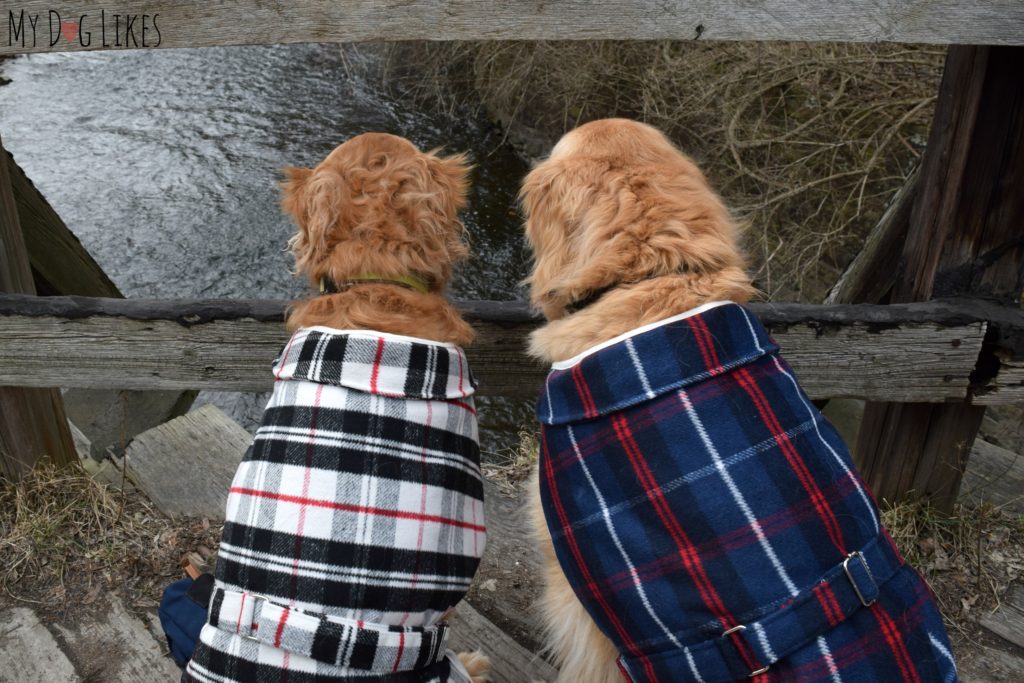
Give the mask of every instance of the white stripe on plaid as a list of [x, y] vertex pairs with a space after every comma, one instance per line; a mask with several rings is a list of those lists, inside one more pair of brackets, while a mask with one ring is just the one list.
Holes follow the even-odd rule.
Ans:
[[[788, 380], [793, 386], [803, 405], [814, 424], [817, 437], [830, 453], [833, 458], [844, 472], [854, 483], [859, 496], [864, 504], [873, 523], [875, 533], [880, 532], [880, 522], [875, 512], [875, 507], [870, 501], [858, 477], [852, 474], [842, 458], [828, 442], [821, 433], [815, 413], [808, 404], [803, 391], [793, 376], [780, 363], [777, 354], [773, 359], [775, 366]], [[762, 351], [752, 320], [746, 308], [740, 307], [755, 346]]]
[[667, 638], [671, 640], [677, 648], [682, 645], [657, 615], [651, 604], [634, 564], [623, 546], [608, 509], [605, 499], [587, 467], [575, 437], [572, 426], [568, 426], [568, 433], [572, 446], [582, 470], [598, 502], [607, 529], [619, 553], [627, 567], [636, 590], [646, 611], [662, 630]]
[[327, 681], [406, 672], [405, 681], [461, 680], [461, 666], [445, 660], [441, 618], [468, 590], [485, 544], [483, 499], [472, 382], [461, 349], [454, 346], [364, 331], [345, 334], [322, 327], [297, 331], [275, 364], [275, 387], [252, 447], [237, 469], [228, 498], [216, 578], [220, 597], [183, 680], [246, 683], [258, 666], [261, 676]]
[[713, 464], [725, 483], [734, 501], [742, 512], [754, 534], [780, 579], [792, 597], [800, 592], [784, 568], [775, 551], [764, 532], [760, 523], [754, 515], [746, 499], [736, 484], [716, 447], [714, 446], [685, 389], [679, 389], [678, 395], [687, 413], [707, 452], [711, 456]]

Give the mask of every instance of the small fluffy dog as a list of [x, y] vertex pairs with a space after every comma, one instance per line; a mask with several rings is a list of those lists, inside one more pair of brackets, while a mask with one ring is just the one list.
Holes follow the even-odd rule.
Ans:
[[346, 141], [313, 170], [287, 168], [282, 203], [299, 228], [291, 243], [298, 269], [319, 286], [323, 295], [292, 305], [287, 323], [292, 337], [274, 365], [275, 386], [255, 439], [239, 467], [230, 489], [209, 617], [182, 680], [212, 683], [367, 681], [425, 682], [484, 681], [490, 663], [480, 653], [454, 655], [445, 648], [448, 629], [443, 617], [466, 594], [484, 548], [483, 495], [472, 381], [461, 346], [472, 340], [472, 331], [441, 294], [455, 262], [467, 254], [457, 213], [465, 203], [468, 167], [464, 157], [423, 153], [404, 138], [371, 132]]
[[948, 640], [930, 592], [918, 574], [901, 560], [839, 436], [802, 392], [767, 332], [742, 304], [755, 294], [737, 246], [737, 226], [696, 165], [655, 129], [636, 122], [614, 119], [591, 122], [567, 134], [526, 178], [521, 193], [535, 264], [529, 280], [532, 300], [550, 322], [532, 335], [531, 352], [554, 365], [537, 408], [542, 430], [538, 477], [532, 511], [546, 561], [546, 591], [540, 604], [563, 681], [735, 681], [951, 681], [956, 675]]

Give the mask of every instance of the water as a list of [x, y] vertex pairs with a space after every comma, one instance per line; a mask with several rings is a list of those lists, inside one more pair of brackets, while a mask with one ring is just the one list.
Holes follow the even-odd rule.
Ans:
[[[484, 118], [465, 112], [431, 111], [413, 103], [396, 101], [380, 86], [381, 62], [373, 47], [355, 51], [325, 44], [31, 55], [0, 62], [0, 75], [11, 82], [0, 88], [0, 133], [3, 143], [114, 282], [129, 297], [297, 298], [306, 294], [306, 283], [290, 275], [291, 260], [284, 247], [294, 228], [279, 210], [277, 184], [282, 165], [313, 166], [341, 141], [365, 131], [383, 131], [405, 136], [423, 149], [442, 146], [453, 152], [468, 151], [476, 165], [470, 207], [463, 216], [475, 256], [457, 272], [451, 288], [453, 297], [506, 300], [522, 297], [518, 283], [526, 273], [527, 257], [515, 208], [515, 192], [526, 167]], [[514, 427], [529, 418], [521, 403], [497, 400], [481, 406], [482, 420], [492, 433], [492, 450], [514, 442]], [[199, 402], [215, 402], [251, 429], [262, 408], [263, 397], [206, 393]]]

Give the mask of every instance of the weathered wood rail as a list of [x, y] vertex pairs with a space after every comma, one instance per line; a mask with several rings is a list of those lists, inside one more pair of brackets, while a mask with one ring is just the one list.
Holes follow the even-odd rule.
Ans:
[[10, 9], [9, 40], [0, 41], [0, 53], [139, 48], [161, 48], [311, 42], [430, 40], [498, 40], [667, 39], [1014, 44], [1024, 44], [1024, 5], [1017, 0], [848, 0], [839, 3], [826, 0], [697, 0], [653, 3], [624, 0], [559, 0], [508, 2], [481, 2], [473, 0], [306, 0], [270, 3], [259, 0], [124, 0], [113, 5], [95, 0], [60, 2], [27, 0]]
[[[209, 389], [251, 391], [268, 391], [273, 381], [268, 367], [287, 339], [282, 323], [286, 301], [146, 300], [0, 295], [0, 385], [146, 389]], [[1006, 339], [1016, 339], [1024, 328], [1024, 312], [977, 301], [937, 301], [919, 304], [826, 306], [790, 304], [754, 304], [752, 308], [771, 330], [812, 398], [856, 397], [874, 400], [930, 402], [962, 401], [970, 397], [990, 403], [1024, 399], [1024, 384], [1019, 377], [1003, 378], [991, 361], [996, 353], [984, 340], [993, 338], [992, 320]], [[479, 333], [468, 353], [484, 394], [519, 397], [536, 396], [545, 370], [524, 354], [525, 338], [540, 322], [522, 302], [461, 302], [460, 307]], [[979, 358], [990, 360], [980, 373]]]

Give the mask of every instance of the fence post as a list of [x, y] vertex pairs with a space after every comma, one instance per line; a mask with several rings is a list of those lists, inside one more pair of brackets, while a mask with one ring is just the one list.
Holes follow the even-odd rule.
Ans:
[[[10, 479], [19, 478], [45, 457], [60, 466], [78, 462], [67, 422], [59, 389], [33, 389], [14, 387], [0, 387], [0, 476]], [[0, 164], [0, 292], [35, 294], [35, 289], [21, 229], [7, 165]], [[6, 159], [0, 140], [0, 162]]]
[[[1020, 226], [1024, 224], [1024, 80], [1024, 47], [954, 46], [949, 49], [932, 127], [922, 163], [920, 184], [891, 300], [894, 304], [962, 294], [1018, 301], [1020, 296], [1024, 247]], [[956, 500], [965, 463], [985, 412], [968, 402], [948, 404], [912, 404], [868, 403], [857, 441], [856, 458], [863, 475], [878, 497], [892, 501], [910, 498], [927, 498], [939, 509], [950, 511]]]

